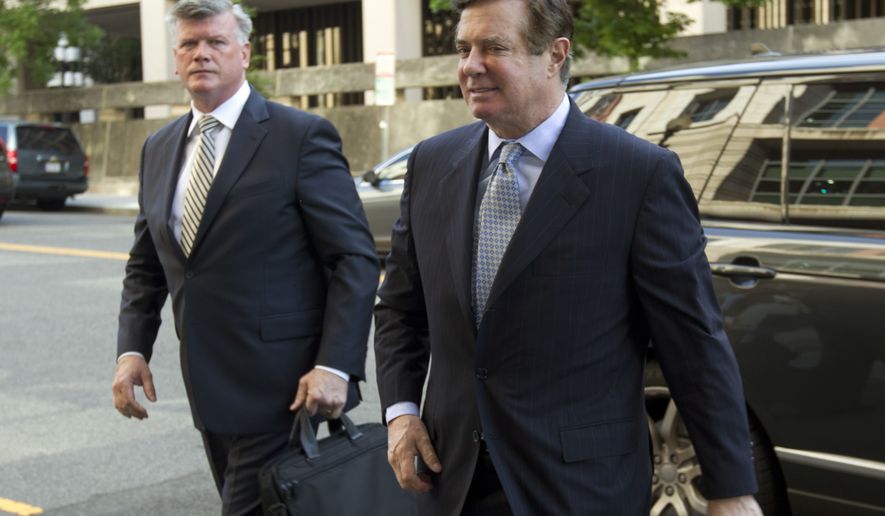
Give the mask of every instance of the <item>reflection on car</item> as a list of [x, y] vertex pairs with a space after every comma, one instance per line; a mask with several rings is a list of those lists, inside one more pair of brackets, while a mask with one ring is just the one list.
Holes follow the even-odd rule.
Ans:
[[[601, 79], [576, 86], [569, 91], [579, 108], [596, 120], [614, 125], [677, 152], [696, 196], [708, 239], [707, 252], [728, 336], [740, 364], [747, 402], [760, 492], [756, 495], [766, 514], [828, 515], [885, 514], [885, 324], [881, 320], [885, 312], [885, 52], [866, 52], [774, 57], [687, 67]], [[650, 437], [655, 445], [652, 514], [704, 514], [703, 473], [650, 345], [646, 379]], [[388, 250], [390, 230], [398, 215], [398, 201], [407, 155], [400, 154], [374, 172], [382, 176], [386, 166], [396, 167], [396, 181], [362, 181], [361, 194], [379, 250]]]

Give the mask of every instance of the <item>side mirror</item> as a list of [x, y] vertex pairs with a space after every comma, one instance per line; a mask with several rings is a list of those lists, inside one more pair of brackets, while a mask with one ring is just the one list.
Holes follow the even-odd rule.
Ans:
[[369, 169], [362, 175], [362, 180], [377, 187], [376, 183], [377, 179], [374, 169]]

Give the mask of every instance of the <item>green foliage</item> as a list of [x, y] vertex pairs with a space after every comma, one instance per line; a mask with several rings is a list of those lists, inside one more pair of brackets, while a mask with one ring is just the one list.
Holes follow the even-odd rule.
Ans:
[[34, 85], [42, 87], [58, 67], [54, 60], [53, 52], [62, 33], [66, 35], [71, 46], [76, 46], [86, 51], [96, 45], [103, 35], [103, 31], [86, 20], [82, 11], [82, 0], [68, 0], [65, 9], [56, 8], [49, 0], [18, 0], [14, 3], [7, 0], [0, 0], [0, 93], [8, 91], [14, 78], [21, 78], [24, 82], [24, 86]]
[[666, 12], [666, 21], [662, 23], [659, 6], [657, 0], [584, 0], [578, 9], [575, 21], [575, 42], [601, 55], [609, 57], [622, 56], [629, 60], [631, 69], [637, 69], [640, 57], [681, 57], [681, 53], [668, 47], [668, 42], [692, 23], [691, 17], [680, 13]]
[[452, 10], [451, 0], [428, 0], [430, 9], [432, 13], [438, 13], [442, 11]]

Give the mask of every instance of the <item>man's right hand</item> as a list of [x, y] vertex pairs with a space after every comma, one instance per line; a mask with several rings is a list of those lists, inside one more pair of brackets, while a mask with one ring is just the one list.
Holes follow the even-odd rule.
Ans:
[[441, 473], [442, 467], [434, 449], [425, 426], [418, 416], [410, 415], [402, 415], [388, 422], [388, 459], [400, 485], [403, 489], [416, 492], [428, 492], [433, 486], [430, 478], [419, 476], [416, 470], [416, 456], [420, 455], [432, 472]]
[[134, 417], [140, 420], [148, 417], [147, 411], [135, 398], [134, 385], [142, 386], [146, 397], [152, 402], [156, 402], [156, 395], [149, 367], [143, 357], [134, 355], [129, 355], [120, 358], [116, 366], [115, 376], [112, 387], [114, 406], [120, 413], [128, 418]]

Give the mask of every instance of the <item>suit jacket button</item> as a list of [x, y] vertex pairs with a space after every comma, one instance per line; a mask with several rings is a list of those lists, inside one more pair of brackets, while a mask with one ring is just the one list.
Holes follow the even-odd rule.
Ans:
[[477, 379], [482, 380], [483, 380], [487, 379], [488, 375], [488, 370], [485, 368], [477, 368], [476, 371], [475, 375]]
[[188, 272], [185, 273], [185, 279], [192, 279], [194, 275], [193, 272], [188, 271]]
[[475, 442], [479, 442], [482, 438], [482, 434], [477, 430], [473, 430], [472, 435], [474, 443]]

